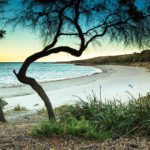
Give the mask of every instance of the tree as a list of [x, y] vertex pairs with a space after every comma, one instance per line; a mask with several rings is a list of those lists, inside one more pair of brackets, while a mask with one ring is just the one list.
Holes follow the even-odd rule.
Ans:
[[[46, 56], [50, 55], [55, 53], [64, 52], [77, 57], [81, 56], [88, 46], [92, 43], [96, 43], [101, 44], [105, 38], [111, 41], [121, 42], [122, 41], [125, 46], [132, 45], [141, 47], [145, 46], [149, 47], [150, 33], [150, 0], [145, 1], [143, 0], [141, 5], [138, 4], [138, 1], [134, 0], [72, 0], [23, 0], [21, 3], [22, 5], [19, 11], [14, 17], [10, 18], [8, 22], [17, 25], [27, 28], [39, 33], [39, 37], [43, 39], [45, 46], [41, 51], [34, 54], [30, 56], [25, 60], [20, 69], [17, 73], [14, 69], [14, 73], [20, 82], [30, 85], [41, 98], [44, 102], [48, 112], [49, 119], [54, 119], [55, 117], [52, 106], [49, 99], [47, 95], [43, 89], [34, 78], [28, 77], [26, 74], [29, 66], [35, 61]], [[69, 39], [74, 39], [79, 43], [77, 48], [68, 45], [64, 45], [58, 46], [58, 41], [61, 40], [61, 37], [65, 37]]]

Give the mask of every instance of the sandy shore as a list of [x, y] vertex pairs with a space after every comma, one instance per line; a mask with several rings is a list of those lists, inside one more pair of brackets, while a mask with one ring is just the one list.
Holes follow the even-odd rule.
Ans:
[[[56, 107], [65, 104], [71, 103], [77, 100], [79, 100], [74, 96], [78, 96], [86, 100], [86, 96], [92, 93], [92, 89], [99, 97], [100, 93], [100, 86], [102, 87], [101, 94], [103, 100], [117, 98], [117, 99], [121, 99], [122, 101], [126, 101], [130, 98], [131, 98], [130, 94], [128, 92], [132, 93], [133, 97], [137, 97], [140, 95], [138, 94], [144, 95], [148, 92], [150, 92], [150, 72], [144, 68], [134, 67], [129, 66], [107, 65], [100, 65], [96, 66], [93, 66], [102, 69], [103, 71], [102, 73], [94, 74], [90, 76], [83, 77], [72, 79], [42, 83], [41, 84], [46, 91], [48, 95], [49, 96], [53, 106]], [[42, 101], [37, 94], [35, 94], [33, 90], [28, 86], [19, 86], [21, 87], [10, 88], [6, 88], [0, 89], [1, 95], [8, 103], [6, 109], [10, 109], [19, 104], [29, 109], [37, 109], [43, 107], [44, 105]]]

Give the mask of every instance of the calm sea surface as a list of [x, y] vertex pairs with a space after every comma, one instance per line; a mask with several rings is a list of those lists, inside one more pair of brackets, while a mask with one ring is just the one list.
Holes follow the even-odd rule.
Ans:
[[[35, 78], [37, 81], [42, 82], [46, 82], [50, 81], [66, 79], [71, 78], [75, 78], [83, 76], [90, 75], [95, 73], [102, 72], [102, 70], [91, 67], [85, 66], [78, 66], [71, 64], [65, 64], [47, 63], [43, 63], [37, 62], [39, 63], [33, 63], [29, 68], [27, 75]], [[22, 84], [18, 81], [13, 73], [13, 69], [15, 69], [17, 72], [21, 66], [22, 63], [0, 63], [0, 87], [4, 87], [17, 86]]]

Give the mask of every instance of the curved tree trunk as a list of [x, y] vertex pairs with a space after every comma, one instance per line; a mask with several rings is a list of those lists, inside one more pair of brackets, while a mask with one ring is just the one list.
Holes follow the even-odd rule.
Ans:
[[17, 78], [18, 78], [20, 82], [30, 85], [35, 92], [40, 96], [43, 101], [48, 112], [49, 121], [50, 120], [55, 119], [55, 117], [53, 109], [50, 101], [46, 93], [42, 87], [43, 86], [39, 85], [35, 79], [24, 76], [20, 76], [18, 73]]
[[6, 122], [6, 120], [3, 112], [2, 107], [0, 107], [0, 122]]
[[39, 85], [36, 81], [37, 80], [33, 80], [33, 83], [29, 85], [34, 89], [34, 90], [41, 98], [43, 100], [48, 113], [48, 116], [49, 120], [55, 119], [54, 111], [53, 110], [52, 105], [46, 93], [42, 87], [42, 86]]
[[31, 87], [36, 91], [34, 92], [38, 92], [37, 93], [41, 98], [44, 102], [46, 108], [48, 112], [48, 114], [49, 120], [54, 119], [55, 119], [55, 117], [53, 109], [50, 101], [46, 93], [40, 85], [35, 81], [34, 82], [32, 86]]
[[34, 78], [28, 77], [26, 76], [26, 72], [28, 68], [30, 65], [31, 64], [36, 60], [41, 57], [41, 52], [34, 54], [27, 58], [21, 67], [18, 73], [17, 74], [15, 70], [14, 69], [14, 74], [15, 74], [19, 81], [23, 83], [31, 86], [34, 91], [38, 94], [43, 101], [47, 110], [48, 114], [49, 121], [50, 120], [55, 119], [55, 117], [52, 105], [46, 93], [42, 87], [42, 86], [38, 84], [36, 80]]
[[39, 95], [44, 102], [46, 108], [48, 112], [48, 114], [49, 120], [54, 119], [55, 119], [55, 117], [53, 109], [49, 99], [46, 93], [43, 88], [39, 85], [35, 79], [30, 77], [27, 77], [26, 74], [28, 68], [32, 63], [40, 58], [47, 56], [51, 54], [62, 52], [65, 52], [71, 54], [71, 55], [79, 57], [83, 53], [84, 49], [82, 49], [79, 51], [78, 51], [75, 49], [65, 46], [58, 47], [54, 48], [49, 51], [47, 50], [52, 47], [53, 47], [53, 44], [43, 48], [45, 49], [32, 55], [27, 58], [22, 65], [18, 73], [17, 74], [15, 70], [14, 69], [14, 73], [20, 82], [30, 85], [35, 92]]

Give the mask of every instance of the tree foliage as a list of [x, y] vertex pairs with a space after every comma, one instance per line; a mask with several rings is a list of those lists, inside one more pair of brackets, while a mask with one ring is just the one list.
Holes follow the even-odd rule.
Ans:
[[[94, 1], [86, 0], [27, 0], [23, 0], [22, 5], [20, 9], [16, 15], [18, 17], [14, 17], [9, 21], [14, 23], [31, 29], [34, 31], [39, 32], [40, 36], [48, 45], [52, 42], [57, 39], [61, 36], [72, 36], [78, 39], [80, 43], [80, 48], [84, 49], [92, 42], [98, 39], [99, 43], [103, 41], [100, 39], [108, 38], [114, 41], [123, 41], [126, 46], [128, 45], [149, 46], [150, 30], [150, 0], [143, 1], [141, 5], [137, 4], [137, 0], [92, 0]], [[103, 38], [98, 38], [102, 36]]]
[[3, 38], [4, 38], [4, 36], [6, 33], [6, 31], [2, 30], [0, 30], [0, 39]]
[[[3, 18], [4, 6], [7, 4], [7, 0], [0, 0], [0, 22]], [[4, 38], [4, 36], [6, 33], [6, 31], [2, 30], [0, 30], [0, 39], [3, 38]]]

